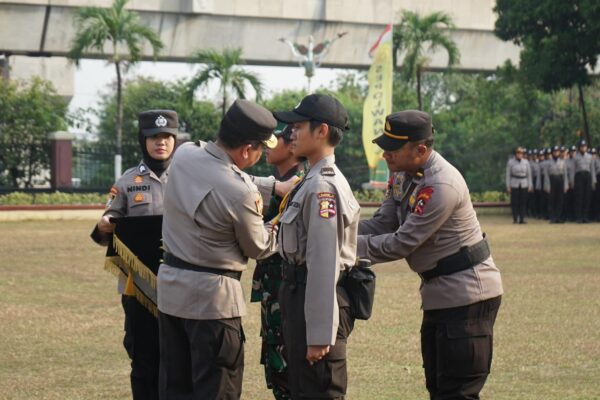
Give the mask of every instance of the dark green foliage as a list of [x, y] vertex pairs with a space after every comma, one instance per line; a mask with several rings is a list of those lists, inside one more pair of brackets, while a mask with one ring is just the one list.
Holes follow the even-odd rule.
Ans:
[[40, 183], [46, 183], [48, 176], [41, 173], [49, 169], [49, 148], [47, 137], [49, 133], [66, 129], [66, 120], [67, 104], [55, 91], [49, 82], [34, 77], [29, 83], [0, 80], [0, 186], [25, 187], [31, 187], [34, 183], [34, 179]]

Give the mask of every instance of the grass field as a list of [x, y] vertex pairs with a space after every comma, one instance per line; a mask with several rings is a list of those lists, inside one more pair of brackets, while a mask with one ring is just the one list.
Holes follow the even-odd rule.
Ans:
[[[0, 399], [129, 399], [128, 359], [122, 345], [123, 315], [114, 277], [102, 270], [104, 250], [91, 242], [89, 236], [94, 221], [0, 222]], [[486, 214], [480, 218], [490, 240], [495, 261], [502, 271], [505, 291], [495, 330], [495, 355], [492, 374], [483, 392], [483, 399], [600, 399], [600, 224], [580, 225], [554, 225], [533, 221], [526, 225], [512, 225], [509, 216]], [[426, 399], [419, 348], [420, 302], [418, 294], [419, 279], [402, 261], [376, 267], [378, 284], [374, 315], [369, 322], [357, 321], [349, 346], [349, 399]], [[259, 340], [258, 335], [259, 307], [252, 303], [244, 323], [247, 336], [243, 399], [269, 399], [258, 362]], [[246, 272], [242, 278], [247, 296], [251, 273]]]

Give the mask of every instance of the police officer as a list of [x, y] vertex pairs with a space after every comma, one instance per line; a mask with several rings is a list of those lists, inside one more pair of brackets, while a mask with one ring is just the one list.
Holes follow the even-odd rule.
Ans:
[[587, 153], [588, 148], [586, 140], [581, 140], [574, 158], [575, 171], [574, 184], [574, 204], [576, 219], [577, 223], [585, 223], [589, 222], [589, 212], [592, 190], [596, 182], [596, 178], [593, 160], [591, 154]]
[[549, 162], [547, 167], [544, 172], [544, 186], [549, 196], [549, 207], [550, 223], [558, 223], [562, 222], [562, 211], [564, 196], [568, 189], [568, 180], [567, 169], [565, 161], [561, 156], [561, 151], [560, 147], [555, 145], [552, 149], [552, 158]]
[[574, 158], [577, 150], [576, 146], [572, 145], [567, 153], [566, 160], [567, 172], [569, 188], [565, 196], [565, 200], [563, 209], [563, 213], [565, 216], [565, 220], [571, 221], [575, 221], [574, 202], [574, 188], [575, 166], [575, 162]]
[[524, 159], [524, 149], [518, 146], [515, 150], [515, 157], [510, 159], [507, 163], [506, 170], [506, 183], [507, 191], [511, 196], [511, 206], [513, 218], [513, 223], [525, 224], [525, 216], [528, 193], [533, 192], [533, 187], [532, 172], [528, 160]]
[[[106, 245], [109, 241], [115, 226], [110, 221], [110, 217], [161, 215], [163, 211], [163, 194], [174, 149], [179, 124], [177, 113], [171, 110], [152, 110], [140, 113], [138, 117], [138, 138], [142, 152], [142, 160], [136, 167], [126, 170], [110, 191], [106, 209], [92, 237], [100, 243]], [[131, 360], [131, 371], [130, 376], [133, 399], [158, 399], [159, 351], [158, 325], [156, 317], [136, 300], [135, 296], [124, 294], [127, 279], [120, 274], [118, 288], [122, 296], [122, 303], [125, 315], [125, 335], [123, 343]], [[148, 285], [137, 281], [138, 277], [131, 272], [128, 279], [136, 279], [136, 286]]]
[[539, 178], [540, 174], [540, 170], [538, 158], [538, 149], [533, 149], [529, 158], [529, 162], [532, 174], [532, 183], [533, 191], [528, 193], [528, 205], [529, 215], [536, 218], [538, 217], [538, 207], [537, 207], [539, 195], [537, 189], [537, 182]]
[[591, 214], [591, 220], [596, 221], [600, 221], [600, 169], [600, 158], [598, 153], [598, 149], [592, 148], [590, 151], [593, 161], [593, 168], [595, 172], [595, 183], [592, 195]]
[[[287, 362], [285, 352], [281, 322], [281, 315], [278, 296], [282, 278], [282, 257], [278, 254], [274, 254], [268, 258], [258, 261], [253, 275], [251, 299], [252, 302], [261, 302], [261, 335], [262, 341], [260, 362], [264, 365], [267, 388], [272, 389], [275, 399], [290, 399], [291, 395], [287, 375]], [[287, 181], [298, 174], [302, 173], [302, 165], [292, 150], [292, 125], [286, 125], [283, 129], [275, 132], [275, 136], [278, 138], [277, 147], [266, 150], [266, 162], [275, 167], [274, 177], [281, 181]], [[264, 222], [270, 221], [278, 215], [282, 198], [279, 196], [273, 196], [263, 217]]]
[[165, 254], [157, 279], [161, 362], [160, 393], [163, 399], [239, 399], [241, 395], [244, 353], [244, 335], [240, 319], [247, 312], [239, 279], [250, 258], [267, 257], [276, 250], [276, 231], [262, 224], [263, 201], [257, 187], [243, 170], [253, 165], [259, 160], [264, 147], [274, 148], [278, 140], [272, 135], [276, 122], [271, 113], [257, 104], [244, 100], [237, 100], [227, 111], [221, 122], [216, 142], [210, 142], [202, 147], [192, 143], [182, 145], [173, 160], [164, 200], [163, 238]]
[[549, 165], [549, 160], [551, 156], [551, 148], [544, 148], [542, 151], [541, 161], [540, 162], [540, 183], [539, 187], [540, 193], [540, 219], [548, 219], [549, 215], [548, 211], [549, 197], [547, 191], [548, 188], [545, 187], [543, 178]]
[[393, 174], [388, 197], [371, 219], [360, 221], [357, 256], [378, 263], [406, 258], [410, 268], [422, 277], [421, 291], [423, 314], [421, 333], [421, 344], [426, 383], [431, 399], [477, 399], [489, 373], [492, 359], [493, 328], [503, 292], [500, 273], [494, 263], [471, 202], [468, 188], [461, 174], [438, 153], [433, 150], [433, 134], [431, 117], [424, 112], [409, 110], [394, 113], [386, 117], [384, 133], [373, 141], [384, 150], [383, 156]]
[[289, 383], [293, 399], [340, 399], [345, 396], [347, 385], [346, 354], [346, 343], [355, 322], [350, 310], [347, 294], [337, 283], [344, 270], [355, 263], [356, 249], [356, 238], [360, 209], [347, 181], [335, 164], [334, 149], [342, 139], [344, 130], [348, 130], [348, 114], [339, 101], [331, 96], [319, 94], [311, 94], [303, 99], [293, 111], [273, 113], [279, 121], [293, 125], [292, 136], [295, 156], [307, 157], [310, 168], [302, 180], [292, 189], [280, 220], [279, 237], [280, 253], [284, 261], [284, 277], [279, 296], [283, 322], [284, 342], [287, 350]]

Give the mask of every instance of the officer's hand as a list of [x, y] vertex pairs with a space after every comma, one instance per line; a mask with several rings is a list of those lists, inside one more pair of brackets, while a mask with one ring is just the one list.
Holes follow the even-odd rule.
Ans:
[[275, 194], [276, 194], [281, 197], [285, 196], [291, 189], [294, 183], [297, 179], [297, 178], [298, 177], [294, 176], [293, 177], [286, 181], [280, 182], [279, 181], [275, 183]]
[[106, 215], [100, 219], [100, 220], [97, 225], [100, 232], [105, 233], [111, 233], [114, 231], [115, 225], [110, 222], [110, 216]]
[[307, 348], [306, 358], [311, 365], [316, 362], [320, 360], [328, 353], [330, 349], [330, 345], [309, 345]]

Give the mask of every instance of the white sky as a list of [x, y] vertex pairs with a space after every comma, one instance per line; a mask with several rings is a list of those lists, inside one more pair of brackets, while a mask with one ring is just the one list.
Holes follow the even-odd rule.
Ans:
[[[113, 64], [107, 65], [105, 61], [99, 60], [82, 60], [75, 74], [75, 84], [74, 95], [70, 103], [70, 109], [74, 110], [78, 108], [96, 107], [100, 94], [108, 92], [108, 86], [117, 78]], [[265, 97], [269, 97], [274, 93], [284, 89], [300, 89], [307, 86], [307, 79], [304, 75], [304, 70], [301, 66], [293, 67], [277, 67], [245, 66], [243, 67], [260, 75], [266, 89]], [[184, 63], [162, 62], [141, 62], [130, 69], [126, 75], [126, 80], [136, 76], [145, 76], [167, 81], [173, 81], [183, 78], [190, 78], [199, 67]], [[335, 82], [336, 75], [344, 70], [339, 69], [317, 68], [311, 82], [311, 91], [321, 87], [330, 88]], [[217, 85], [212, 85], [207, 89], [200, 90], [197, 94], [200, 98], [208, 100], [215, 100]]]

